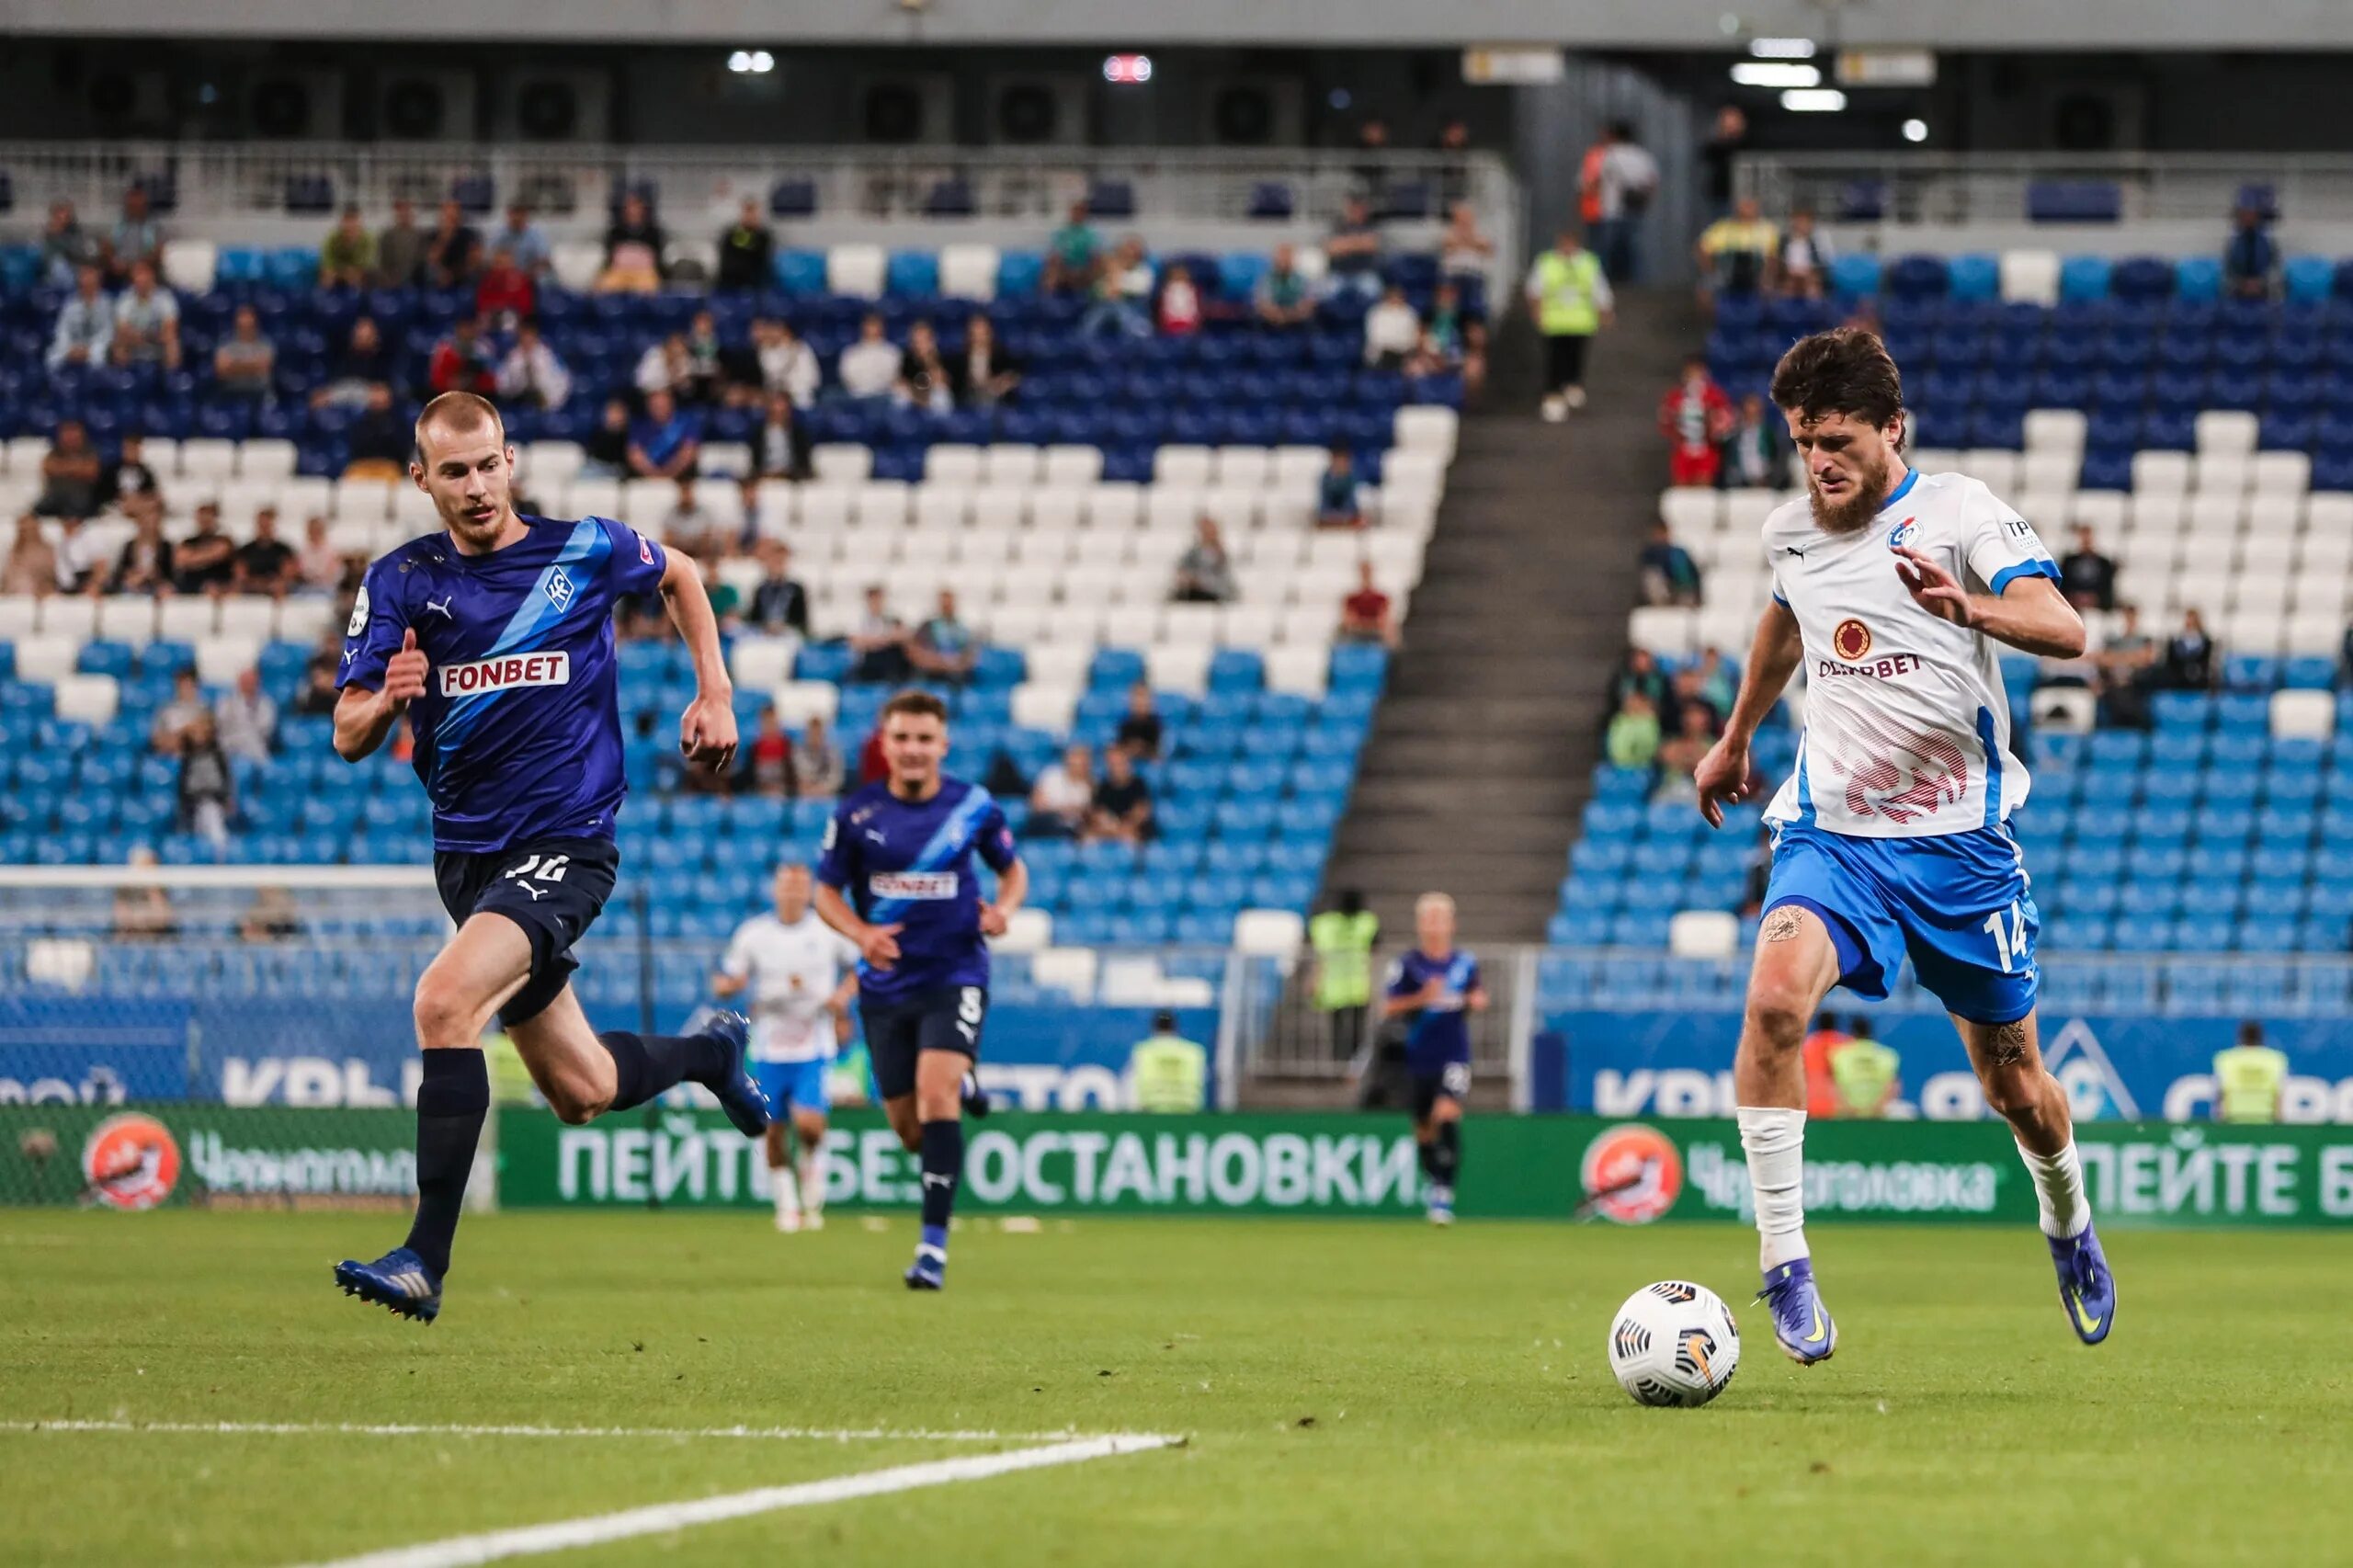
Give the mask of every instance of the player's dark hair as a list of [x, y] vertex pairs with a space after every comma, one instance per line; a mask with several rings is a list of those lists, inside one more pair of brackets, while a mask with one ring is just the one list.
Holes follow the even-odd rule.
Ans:
[[894, 715], [929, 716], [938, 719], [944, 724], [948, 722], [949, 712], [946, 703], [937, 695], [923, 690], [904, 690], [890, 698], [881, 710], [879, 720], [885, 722]]
[[1781, 357], [1771, 380], [1770, 395], [1776, 406], [1809, 420], [1837, 415], [1851, 416], [1881, 429], [1895, 420], [1904, 408], [1900, 372], [1879, 337], [1866, 328], [1842, 327], [1802, 337]]

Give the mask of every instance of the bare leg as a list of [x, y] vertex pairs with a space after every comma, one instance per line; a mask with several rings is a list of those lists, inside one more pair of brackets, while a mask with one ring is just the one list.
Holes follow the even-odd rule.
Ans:
[[1802, 1150], [1805, 1095], [1802, 1046], [1806, 1022], [1840, 976], [1837, 951], [1820, 916], [1800, 905], [1784, 904], [1768, 911], [1760, 928], [1734, 1067], [1736, 1109], [1760, 1235], [1760, 1267], [1768, 1274], [1780, 1264], [1811, 1256], [1802, 1226]]
[[568, 984], [542, 1012], [512, 1027], [509, 1031], [529, 1071], [556, 1116], [568, 1124], [583, 1124], [610, 1108], [617, 1091], [618, 1076], [614, 1057], [587, 1021], [572, 988]]
[[795, 1108], [793, 1120], [800, 1145], [795, 1175], [800, 1189], [801, 1202], [805, 1220], [813, 1225], [822, 1221], [825, 1183], [824, 1147], [827, 1125], [824, 1114], [811, 1108]]
[[2036, 1190], [2040, 1225], [2046, 1235], [2062, 1239], [2077, 1236], [2091, 1223], [2079, 1153], [2073, 1141], [2071, 1112], [2063, 1088], [2049, 1072], [2040, 1054], [2036, 1016], [2032, 1014], [1999, 1026], [1953, 1017], [1991, 1108], [2007, 1119]]

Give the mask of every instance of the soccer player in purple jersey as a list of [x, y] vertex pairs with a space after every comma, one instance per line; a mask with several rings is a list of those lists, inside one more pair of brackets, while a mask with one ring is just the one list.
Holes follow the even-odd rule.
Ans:
[[433, 802], [436, 880], [457, 932], [419, 979], [413, 1008], [424, 1068], [416, 1102], [418, 1206], [407, 1242], [374, 1263], [341, 1262], [334, 1275], [345, 1291], [426, 1323], [438, 1316], [456, 1224], [490, 1097], [481, 1033], [495, 1014], [551, 1107], [568, 1124], [642, 1104], [683, 1080], [704, 1084], [747, 1138], [761, 1136], [772, 1117], [744, 1060], [748, 1028], [740, 1015], [725, 1014], [705, 1033], [680, 1038], [593, 1030], [569, 984], [573, 949], [612, 892], [618, 868], [614, 822], [625, 790], [611, 619], [616, 598], [657, 592], [692, 653], [699, 690], [681, 719], [681, 747], [691, 765], [725, 769], [738, 739], [715, 618], [693, 562], [608, 518], [564, 522], [517, 514], [510, 495], [514, 453], [494, 407], [472, 393], [447, 393], [429, 402], [417, 421], [411, 481], [432, 497], [446, 530], [407, 541], [371, 564], [354, 605], [342, 657], [334, 745], [348, 762], [373, 754], [405, 713], [415, 735], [415, 767]]
[[[928, 693], [909, 690], [888, 700], [880, 718], [888, 778], [846, 796], [828, 824], [815, 899], [820, 917], [859, 949], [858, 1002], [874, 1078], [892, 1127], [922, 1166], [922, 1230], [914, 1263], [904, 1277], [910, 1290], [943, 1290], [949, 1225], [963, 1160], [962, 1110], [983, 1111], [972, 1072], [979, 1055], [990, 971], [986, 938], [1001, 935], [1026, 896], [1028, 879], [1004, 812], [985, 789], [941, 773], [949, 742], [946, 706]], [[976, 857], [997, 874], [995, 900], [983, 898], [973, 862]]]

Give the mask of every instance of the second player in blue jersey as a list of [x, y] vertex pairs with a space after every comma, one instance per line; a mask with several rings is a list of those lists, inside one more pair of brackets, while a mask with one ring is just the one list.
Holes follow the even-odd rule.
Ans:
[[[894, 1131], [922, 1163], [923, 1230], [915, 1259], [904, 1278], [912, 1289], [942, 1288], [948, 1225], [963, 1160], [962, 1111], [985, 1108], [969, 1076], [979, 1055], [990, 972], [986, 938], [1000, 935], [1027, 893], [1027, 876], [1003, 811], [984, 789], [940, 772], [949, 742], [945, 704], [924, 692], [904, 692], [886, 702], [879, 722], [889, 778], [847, 795], [829, 822], [816, 902], [821, 916], [859, 949], [859, 1007], [875, 1081]], [[996, 897], [984, 898], [974, 862], [996, 873]]]
[[1453, 1220], [1454, 1188], [1461, 1163], [1460, 1121], [1470, 1083], [1472, 1051], [1468, 1014], [1487, 1009], [1488, 998], [1477, 958], [1455, 944], [1456, 907], [1449, 894], [1432, 891], [1415, 901], [1416, 945], [1393, 964], [1386, 990], [1385, 1014], [1407, 1019], [1406, 1062], [1412, 1086], [1412, 1117], [1427, 1188], [1427, 1210], [1432, 1223], [1448, 1224]]

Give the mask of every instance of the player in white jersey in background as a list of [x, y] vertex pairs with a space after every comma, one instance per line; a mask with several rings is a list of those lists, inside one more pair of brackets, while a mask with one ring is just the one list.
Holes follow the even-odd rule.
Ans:
[[[857, 991], [856, 949], [824, 924], [812, 908], [812, 873], [806, 865], [788, 863], [775, 872], [775, 911], [750, 917], [734, 931], [711, 986], [723, 998], [749, 990], [750, 1064], [777, 1114], [766, 1135], [777, 1227], [780, 1232], [822, 1229], [825, 1177], [823, 1152], [828, 1108], [825, 1075], [836, 1049], [849, 1035], [848, 1006]], [[789, 1138], [798, 1135], [799, 1151], [789, 1157]]]
[[1750, 741], [1803, 658], [1809, 676], [1796, 768], [1767, 810], [1775, 848], [1733, 1075], [1737, 1112], [1760, 1234], [1764, 1290], [1781, 1347], [1802, 1365], [1828, 1358], [1837, 1330], [1822, 1303], [1802, 1225], [1803, 1032], [1834, 985], [1881, 999], [1904, 957], [1952, 1017], [1991, 1108], [2008, 1120], [2031, 1178], [2071, 1326], [2086, 1345], [2105, 1339], [2115, 1313], [2115, 1287], [2093, 1229], [2065, 1095], [2040, 1057], [2035, 1015], [2037, 915], [2023, 862], [2005, 821], [2028, 795], [2027, 772], [2009, 750], [2008, 710], [1995, 644], [2068, 659], [2083, 653], [2085, 629], [2058, 590], [2058, 570], [2029, 523], [1973, 478], [1910, 472], [1901, 455], [1905, 419], [1898, 370], [1875, 335], [1846, 328], [1802, 339], [1779, 361], [1771, 388], [1806, 469], [1808, 495], [1770, 514], [1762, 531], [1774, 582], [1724, 736], [1695, 770], [1701, 808], [1712, 826], [1748, 790]]

